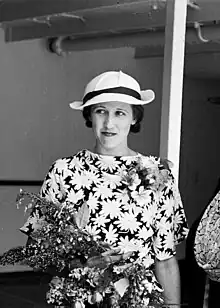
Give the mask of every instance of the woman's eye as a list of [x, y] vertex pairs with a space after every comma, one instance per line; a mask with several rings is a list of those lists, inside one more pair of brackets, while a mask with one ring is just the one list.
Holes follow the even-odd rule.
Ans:
[[100, 114], [104, 114], [105, 112], [105, 110], [103, 109], [97, 109], [96, 108], [95, 113]]
[[124, 116], [125, 114], [125, 113], [121, 111], [117, 111], [116, 114], [118, 116]]

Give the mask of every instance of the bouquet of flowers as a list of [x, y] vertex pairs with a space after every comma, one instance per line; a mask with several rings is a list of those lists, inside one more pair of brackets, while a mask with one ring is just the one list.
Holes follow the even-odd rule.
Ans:
[[169, 170], [173, 165], [169, 160], [165, 159], [161, 160], [151, 156], [148, 157], [143, 157], [139, 158], [136, 162], [130, 164], [130, 168], [127, 170], [125, 170], [122, 176], [122, 180], [127, 187], [129, 193], [136, 190], [140, 185], [145, 189], [149, 189], [155, 191], [162, 190], [170, 178], [171, 178]]
[[11, 249], [0, 256], [0, 266], [12, 264], [20, 264], [27, 265], [35, 269], [46, 271], [52, 267], [55, 268], [58, 274], [54, 276], [49, 285], [50, 287], [46, 296], [47, 302], [60, 307], [67, 307], [84, 308], [86, 303], [97, 304], [101, 307], [111, 307], [116, 308], [127, 307], [131, 308], [140, 307], [158, 307], [163, 304], [162, 290], [155, 277], [153, 272], [142, 264], [140, 259], [130, 263], [125, 260], [121, 260], [115, 263], [107, 263], [103, 266], [95, 265], [91, 266], [87, 261], [100, 256], [111, 248], [107, 244], [102, 242], [86, 231], [90, 213], [86, 203], [82, 204], [77, 212], [75, 208], [72, 204], [65, 205], [52, 203], [36, 194], [31, 193], [21, 190], [17, 200], [18, 205], [25, 204], [25, 210], [34, 211], [40, 211], [42, 214], [37, 221], [36, 229], [31, 233], [31, 241], [28, 245]]

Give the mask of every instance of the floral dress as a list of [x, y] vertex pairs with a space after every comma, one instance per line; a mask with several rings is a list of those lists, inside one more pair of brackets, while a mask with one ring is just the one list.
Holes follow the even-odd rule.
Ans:
[[[140, 258], [147, 268], [154, 264], [155, 259], [164, 260], [168, 259], [175, 255], [175, 246], [186, 238], [188, 230], [186, 219], [179, 192], [171, 171], [162, 165], [159, 158], [150, 156], [145, 156], [139, 153], [135, 156], [106, 156], [92, 153], [88, 150], [82, 150], [75, 155], [55, 161], [47, 174], [41, 189], [41, 195], [50, 201], [65, 204], [73, 203], [77, 210], [85, 201], [90, 209], [90, 219], [87, 229], [90, 233], [114, 247], [120, 248], [122, 252], [132, 251], [136, 253], [130, 258]], [[36, 210], [20, 230], [28, 235], [34, 231], [41, 213]], [[144, 180], [139, 173], [140, 164], [146, 172]]]

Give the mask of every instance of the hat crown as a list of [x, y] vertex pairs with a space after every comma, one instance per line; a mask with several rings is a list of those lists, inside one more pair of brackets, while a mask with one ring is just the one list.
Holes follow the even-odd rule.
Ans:
[[84, 96], [89, 93], [95, 91], [118, 87], [125, 87], [136, 91], [140, 94], [140, 86], [138, 82], [132, 77], [126, 74], [121, 71], [110, 71], [101, 74], [97, 76], [89, 82], [85, 90]]

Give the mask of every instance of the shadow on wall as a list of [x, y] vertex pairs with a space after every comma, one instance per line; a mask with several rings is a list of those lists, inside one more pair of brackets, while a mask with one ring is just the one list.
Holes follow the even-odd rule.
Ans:
[[220, 145], [219, 141], [220, 121], [220, 106], [212, 104], [207, 99], [212, 96], [220, 96], [219, 81], [208, 80], [204, 80], [185, 78], [183, 102], [182, 127], [181, 153], [180, 168], [180, 189], [182, 193], [184, 203], [190, 225], [200, 214], [212, 196], [220, 176]]

